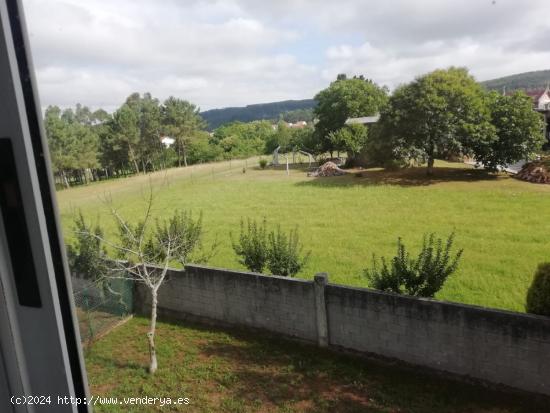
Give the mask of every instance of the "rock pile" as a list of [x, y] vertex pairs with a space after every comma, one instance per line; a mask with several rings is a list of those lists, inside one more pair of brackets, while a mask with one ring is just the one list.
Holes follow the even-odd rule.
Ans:
[[530, 162], [525, 164], [522, 168], [516, 175], [517, 178], [524, 180], [529, 182], [538, 183], [550, 184], [550, 159], [543, 160]]
[[325, 177], [338, 176], [346, 174], [346, 171], [341, 169], [333, 162], [328, 161], [321, 166], [315, 171], [311, 173], [308, 173], [308, 176], [319, 177]]

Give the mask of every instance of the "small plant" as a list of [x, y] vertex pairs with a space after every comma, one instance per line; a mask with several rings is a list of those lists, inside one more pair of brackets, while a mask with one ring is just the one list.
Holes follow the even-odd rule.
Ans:
[[291, 230], [288, 235], [282, 232], [279, 225], [276, 231], [271, 231], [268, 237], [269, 245], [267, 265], [272, 274], [284, 276], [295, 276], [305, 265], [309, 258], [310, 252], [302, 255], [303, 246], [300, 243], [297, 229]]
[[267, 160], [262, 158], [262, 159], [259, 160], [259, 165], [261, 169], [265, 169], [267, 166], [267, 162], [268, 164]]
[[538, 267], [530, 287], [529, 287], [526, 300], [526, 311], [529, 313], [550, 316], [550, 263], [541, 263]]
[[241, 229], [239, 239], [235, 242], [232, 238], [232, 245], [235, 252], [240, 258], [239, 262], [251, 271], [256, 272], [262, 272], [266, 265], [268, 257], [268, 249], [266, 225], [266, 220], [264, 219], [261, 224], [257, 224], [257, 222], [249, 220], [248, 218], [246, 228], [243, 220], [241, 220]]
[[255, 221], [248, 219], [246, 224], [241, 220], [239, 240], [234, 240], [231, 234], [232, 245], [235, 252], [239, 258], [239, 262], [251, 271], [256, 272], [262, 272], [267, 267], [273, 275], [294, 276], [305, 266], [309, 257], [310, 253], [302, 255], [303, 246], [300, 245], [297, 229], [291, 230], [288, 235], [283, 232], [279, 225], [276, 231], [271, 231], [268, 233], [265, 219], [259, 224]]
[[373, 288], [384, 291], [423, 297], [433, 297], [442, 287], [448, 277], [456, 271], [463, 250], [459, 250], [451, 259], [451, 251], [454, 240], [454, 233], [449, 236], [444, 247], [442, 240], [433, 234], [424, 235], [422, 249], [416, 259], [411, 259], [400, 237], [397, 241], [397, 255], [388, 263], [383, 256], [380, 265], [373, 254], [373, 264], [371, 269], [365, 269], [364, 273]]

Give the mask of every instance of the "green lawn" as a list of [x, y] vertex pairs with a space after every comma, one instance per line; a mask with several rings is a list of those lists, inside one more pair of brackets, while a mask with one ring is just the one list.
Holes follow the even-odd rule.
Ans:
[[454, 412], [489, 413], [534, 413], [547, 411], [549, 400], [521, 394], [508, 394], [449, 380], [442, 377], [416, 371], [409, 367], [385, 364], [347, 356], [263, 334], [235, 330], [227, 331], [184, 324], [158, 323], [157, 342], [159, 369], [153, 377], [146, 372], [148, 354], [146, 341], [147, 319], [134, 318], [88, 348], [85, 356], [91, 395], [106, 397], [117, 397], [119, 402], [125, 397], [152, 397], [189, 398], [190, 405], [163, 407], [151, 406], [95, 405], [94, 410], [100, 412], [180, 411], [185, 412], [295, 412], [299, 413], [402, 412], [448, 413]]
[[284, 170], [259, 170], [256, 160], [248, 160], [248, 169], [243, 173], [244, 161], [174, 169], [149, 175], [122, 179], [58, 192], [63, 226], [69, 233], [75, 208], [81, 208], [88, 218], [99, 218], [106, 227], [113, 224], [101, 200], [108, 193], [124, 215], [138, 218], [144, 208], [143, 195], [150, 181], [157, 192], [155, 212], [158, 216], [168, 216], [175, 208], [189, 208], [196, 212], [203, 211], [208, 243], [217, 237], [221, 243], [219, 251], [209, 264], [231, 268], [241, 268], [231, 248], [229, 231], [238, 231], [241, 217], [267, 218], [269, 224], [280, 223], [285, 229], [299, 225], [302, 241], [312, 253], [310, 263], [300, 276], [311, 279], [316, 272], [328, 272], [331, 282], [362, 286], [367, 285], [361, 271], [371, 262], [372, 254], [383, 255], [394, 254], [397, 236], [402, 236], [406, 245], [417, 251], [424, 232], [435, 232], [442, 237], [456, 231], [456, 247], [464, 249], [464, 255], [458, 271], [448, 281], [437, 297], [441, 299], [520, 311], [524, 311], [525, 295], [537, 264], [550, 259], [550, 186], [525, 183], [503, 175], [496, 177], [460, 164], [438, 163], [434, 178], [428, 180], [420, 167], [394, 172], [371, 170], [364, 172], [362, 177], [307, 178], [305, 171], [292, 170], [289, 177]]

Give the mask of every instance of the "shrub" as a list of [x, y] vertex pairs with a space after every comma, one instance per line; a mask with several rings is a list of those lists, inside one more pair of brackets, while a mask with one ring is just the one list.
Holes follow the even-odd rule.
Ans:
[[303, 246], [300, 244], [297, 229], [291, 230], [288, 235], [281, 231], [280, 225], [276, 231], [267, 232], [265, 219], [259, 224], [254, 220], [247, 219], [247, 226], [241, 219], [240, 236], [236, 242], [231, 235], [233, 249], [239, 258], [239, 262], [251, 271], [256, 272], [261, 272], [267, 267], [272, 274], [284, 276], [294, 276], [304, 267], [309, 257], [309, 253], [302, 255]]
[[384, 257], [381, 258], [381, 266], [374, 255], [372, 269], [365, 269], [364, 273], [372, 287], [379, 290], [424, 297], [433, 297], [442, 287], [447, 278], [457, 269], [463, 250], [459, 250], [451, 259], [451, 251], [454, 239], [454, 233], [449, 236], [444, 247], [442, 241], [433, 234], [424, 235], [422, 249], [416, 259], [411, 259], [401, 239], [398, 239], [396, 256], [388, 263]]
[[98, 224], [94, 228], [87, 224], [81, 211], [77, 215], [74, 220], [74, 225], [75, 243], [67, 245], [67, 253], [70, 270], [76, 273], [81, 277], [89, 280], [94, 281], [106, 276], [109, 270], [106, 259], [107, 257], [107, 251], [102, 241], [103, 235], [103, 231]]
[[261, 169], [265, 169], [267, 167], [267, 163], [268, 163], [266, 159], [260, 159], [259, 161], [259, 165]]
[[282, 232], [279, 225], [276, 231], [270, 231], [268, 238], [269, 242], [268, 249], [268, 260], [267, 265], [272, 274], [284, 276], [295, 276], [305, 265], [309, 258], [310, 252], [302, 255], [303, 246], [300, 243], [297, 229], [291, 230], [288, 235]]
[[[173, 216], [166, 219], [156, 219], [154, 232], [152, 237], [148, 239], [145, 245], [145, 258], [154, 263], [162, 263], [166, 258], [167, 251], [172, 253], [175, 259], [183, 266], [190, 262], [197, 263], [205, 263], [215, 255], [218, 246], [217, 241], [207, 248], [203, 248], [202, 240], [204, 235], [203, 224], [203, 215], [200, 211], [198, 218], [195, 219], [190, 211], [185, 211], [175, 210]], [[138, 245], [133, 245], [134, 250], [138, 249]], [[135, 239], [139, 240], [137, 234]]]
[[256, 272], [262, 272], [266, 265], [268, 257], [268, 247], [266, 227], [266, 223], [265, 218], [259, 226], [255, 221], [248, 219], [246, 228], [242, 219], [241, 221], [240, 228], [240, 235], [238, 240], [236, 243], [232, 238], [232, 245], [235, 252], [240, 258], [239, 262], [251, 271]]
[[526, 301], [526, 311], [530, 313], [542, 315], [550, 316], [550, 263], [541, 263], [538, 267], [528, 291]]

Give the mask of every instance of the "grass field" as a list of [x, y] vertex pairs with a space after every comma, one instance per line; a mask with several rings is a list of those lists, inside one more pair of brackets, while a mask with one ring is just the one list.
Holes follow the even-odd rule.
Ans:
[[158, 323], [157, 348], [160, 368], [153, 377], [146, 372], [148, 354], [146, 342], [147, 319], [134, 318], [89, 347], [85, 358], [92, 396], [117, 397], [120, 402], [125, 397], [188, 397], [191, 404], [179, 406], [132, 406], [108, 405], [94, 406], [94, 410], [100, 412], [145, 412], [154, 411], [267, 413], [272, 412], [320, 413], [327, 412], [347, 413], [356, 412], [384, 413], [397, 412], [449, 413], [455, 412], [488, 413], [534, 413], [547, 411], [548, 400], [531, 396], [508, 394], [457, 382], [401, 366], [382, 364], [333, 353], [271, 336], [235, 330], [227, 331], [182, 324]]
[[361, 270], [371, 263], [372, 253], [387, 256], [394, 253], [397, 237], [401, 236], [407, 246], [417, 252], [424, 232], [434, 232], [443, 237], [455, 230], [457, 248], [464, 248], [464, 254], [458, 271], [450, 278], [436, 297], [440, 299], [520, 311], [524, 311], [525, 294], [538, 263], [550, 260], [550, 186], [525, 183], [503, 175], [493, 176], [461, 164], [438, 162], [434, 178], [426, 179], [423, 169], [415, 168], [394, 172], [369, 170], [361, 177], [308, 178], [303, 170], [292, 170], [289, 177], [284, 170], [259, 170], [256, 160], [247, 160], [248, 167], [243, 174], [244, 160], [176, 169], [60, 191], [58, 195], [64, 230], [69, 238], [74, 211], [80, 207], [86, 216], [112, 229], [112, 222], [101, 199], [108, 193], [124, 215], [138, 219], [144, 208], [143, 195], [151, 181], [156, 193], [154, 212], [157, 216], [169, 216], [177, 207], [204, 213], [207, 244], [217, 237], [221, 243], [218, 253], [211, 261], [210, 265], [241, 269], [231, 247], [229, 232], [238, 233], [240, 219], [248, 217], [260, 219], [265, 216], [271, 226], [279, 223], [286, 229], [299, 225], [302, 240], [311, 253], [311, 261], [299, 277], [310, 278], [317, 272], [328, 272], [331, 282], [361, 286], [367, 286]]

